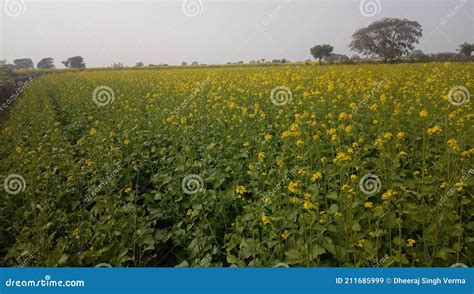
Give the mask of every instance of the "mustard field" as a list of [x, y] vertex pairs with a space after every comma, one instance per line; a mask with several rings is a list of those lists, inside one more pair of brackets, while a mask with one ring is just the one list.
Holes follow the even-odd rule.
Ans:
[[474, 115], [470, 93], [474, 93], [474, 67], [472, 63], [431, 63], [427, 64], [189, 68], [181, 69], [55, 72], [35, 78], [15, 103], [9, 106], [10, 114], [0, 133], [0, 258], [12, 265], [27, 261], [28, 266], [94, 266], [104, 263], [114, 267], [174, 266], [207, 267], [296, 267], [348, 266], [365, 267], [474, 265], [473, 185], [474, 181]]

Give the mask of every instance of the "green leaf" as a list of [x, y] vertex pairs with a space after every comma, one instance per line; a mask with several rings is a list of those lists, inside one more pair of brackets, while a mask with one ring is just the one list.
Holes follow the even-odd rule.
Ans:
[[337, 192], [333, 191], [334, 192], [330, 192], [327, 196], [327, 198], [332, 200], [336, 200], [338, 199], [338, 195]]
[[312, 253], [312, 257], [315, 258], [316, 258], [325, 253], [326, 253], [326, 250], [320, 246], [316, 244], [316, 245], [313, 246]]
[[303, 258], [299, 250], [297, 249], [291, 249], [287, 251], [286, 250], [285, 254], [290, 261], [299, 261], [303, 259]]
[[355, 221], [352, 226], [352, 228], [351, 226], [352, 231], [357, 232], [361, 230], [361, 226], [360, 225], [357, 221]]

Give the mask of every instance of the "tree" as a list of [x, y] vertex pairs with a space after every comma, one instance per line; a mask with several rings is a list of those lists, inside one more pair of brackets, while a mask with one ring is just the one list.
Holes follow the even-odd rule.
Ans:
[[376, 56], [383, 57], [385, 61], [400, 57], [414, 49], [414, 43], [419, 44], [419, 39], [422, 35], [422, 27], [418, 22], [405, 19], [391, 18], [383, 18], [382, 20], [376, 21], [371, 24], [367, 27], [359, 29], [352, 35], [353, 41], [348, 45], [352, 50], [367, 56]]
[[325, 57], [325, 61], [326, 60], [329, 62], [346, 62], [350, 61], [349, 57], [345, 55], [341, 54], [334, 53], [330, 53], [329, 55]]
[[183, 66], [187, 66], [187, 62], [184, 61], [180, 64]]
[[329, 54], [333, 51], [333, 47], [332, 46], [327, 44], [322, 44], [324, 45], [317, 45], [310, 49], [310, 52], [312, 56], [316, 59], [319, 59], [319, 63], [321, 64], [321, 60], [325, 57], [329, 56]]
[[351, 56], [351, 60], [354, 61], [360, 61], [361, 59], [359, 55], [355, 54]]
[[62, 61], [62, 62], [66, 68], [78, 68], [82, 69], [86, 67], [84, 61], [83, 63], [84, 59], [80, 56], [74, 56], [76, 57], [71, 57], [66, 60], [67, 61]]
[[120, 69], [124, 68], [124, 67], [123, 63], [118, 62], [118, 63], [113, 62], [115, 63], [111, 66], [115, 69]]
[[191, 65], [194, 66], [198, 66], [199, 65], [197, 61], [193, 61]]
[[51, 69], [55, 68], [54, 63], [54, 59], [50, 57], [46, 58], [44, 58], [39, 61], [37, 65], [37, 68], [40, 69]]
[[468, 57], [470, 57], [472, 52], [474, 51], [474, 44], [470, 44], [466, 42], [460, 45], [460, 47], [459, 52]]
[[412, 50], [408, 55], [409, 58], [411, 59], [420, 60], [428, 58], [426, 57], [428, 56], [424, 54], [422, 50]]
[[142, 62], [137, 62], [136, 65], [136, 67], [143, 67], [144, 65], [144, 63]]
[[15, 68], [20, 69], [30, 69], [34, 68], [34, 64], [32, 60], [29, 58], [23, 58], [21, 59], [15, 59], [13, 62], [15, 66]]

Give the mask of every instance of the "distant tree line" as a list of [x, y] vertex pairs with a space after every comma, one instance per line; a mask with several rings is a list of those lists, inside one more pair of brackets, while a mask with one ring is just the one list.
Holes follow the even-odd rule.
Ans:
[[[1, 66], [8, 70], [19, 69], [34, 69], [35, 67], [32, 59], [28, 58], [22, 58], [13, 60], [13, 64], [5, 64]], [[84, 60], [81, 56], [69, 57], [66, 61], [60, 61], [66, 68], [78, 68], [82, 69], [86, 67]], [[36, 68], [39, 69], [55, 69], [54, 60], [52, 57], [47, 57], [42, 59], [37, 63]]]
[[[426, 61], [433, 60], [463, 60], [470, 57], [474, 49], [474, 44], [465, 43], [461, 44], [458, 50], [460, 54], [454, 53], [441, 53], [426, 55], [421, 50], [414, 50], [415, 46], [419, 41], [422, 36], [422, 27], [418, 22], [405, 19], [391, 18], [384, 18], [369, 25], [369, 26], [358, 29], [352, 36], [352, 40], [349, 46], [350, 50], [361, 54], [367, 58], [371, 58], [376, 57], [381, 58], [384, 62], [393, 61], [403, 57], [407, 57], [412, 60]], [[332, 53], [333, 47], [327, 43], [313, 46], [310, 50], [311, 55], [321, 63], [322, 59], [329, 63], [336, 62], [349, 63], [354, 61], [358, 61], [361, 59], [357, 54], [350, 58], [344, 55]]]
[[[384, 18], [370, 24], [366, 27], [356, 30], [352, 36], [352, 40], [348, 47], [353, 51], [363, 55], [366, 59], [379, 58], [386, 62], [391, 62], [396, 61], [403, 57], [407, 60], [422, 61], [432, 61], [463, 60], [470, 59], [474, 49], [474, 45], [467, 42], [461, 44], [457, 50], [459, 53], [439, 53], [427, 55], [420, 50], [414, 50], [419, 41], [422, 36], [422, 27], [418, 22], [405, 19], [391, 18]], [[346, 63], [359, 62], [362, 58], [356, 54], [351, 57], [341, 54], [333, 53], [333, 47], [329, 44], [319, 44], [310, 48], [310, 54], [321, 64], [323, 60], [329, 63]], [[13, 64], [7, 64], [4, 62], [0, 64], [0, 68], [3, 72], [15, 69], [34, 69], [34, 62], [29, 58], [21, 58], [13, 60]], [[64, 61], [61, 61], [65, 68], [70, 68], [83, 69], [87, 67], [82, 56], [73, 56]], [[39, 69], [55, 69], [54, 59], [49, 56], [40, 60], [36, 66]], [[267, 61], [263, 59], [249, 61], [251, 64], [284, 64], [290, 61], [284, 58]], [[112, 68], [124, 68], [123, 62], [113, 63]], [[144, 63], [140, 61], [136, 63], [135, 67], [145, 67]], [[244, 64], [244, 61], [232, 62], [228, 61], [227, 64]], [[165, 66], [169, 66], [166, 64], [158, 64], [160, 65], [149, 64], [148, 67]], [[200, 64], [194, 60], [189, 66], [197, 66]], [[180, 66], [188, 66], [187, 62], [183, 61]], [[311, 60], [306, 60], [307, 64]]]

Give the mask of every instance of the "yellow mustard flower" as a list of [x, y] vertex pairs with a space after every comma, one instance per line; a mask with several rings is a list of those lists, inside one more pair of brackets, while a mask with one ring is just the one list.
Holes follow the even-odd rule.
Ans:
[[246, 193], [247, 191], [245, 186], [237, 186], [235, 190], [235, 191], [238, 195], [242, 195]]
[[406, 137], [406, 133], [404, 132], [398, 132], [397, 134], [397, 138], [400, 140], [404, 140]]
[[391, 140], [393, 136], [392, 133], [388, 132], [385, 132], [384, 135], [384, 139], [389, 140]]
[[270, 217], [263, 215], [261, 218], [263, 224], [266, 225], [270, 223]]
[[356, 182], [358, 180], [358, 176], [354, 174], [353, 173], [350, 177], [350, 179], [352, 182]]
[[288, 189], [289, 191], [294, 193], [298, 192], [299, 188], [299, 181], [294, 181], [296, 182], [290, 181], [288, 185]]
[[309, 209], [313, 208], [313, 204], [309, 201], [305, 201], [303, 206], [304, 208], [309, 210]]
[[398, 194], [399, 193], [391, 189], [390, 189], [388, 190], [384, 193], [383, 194], [381, 197], [382, 200], [387, 201], [391, 200], [392, 198]]
[[438, 134], [442, 132], [443, 131], [441, 127], [437, 125], [433, 126], [435, 127], [429, 128], [427, 129], [427, 133], [430, 135]]
[[447, 144], [451, 150], [455, 151], [459, 151], [460, 149], [459, 145], [458, 144], [457, 140], [454, 139], [454, 138], [447, 140]]

